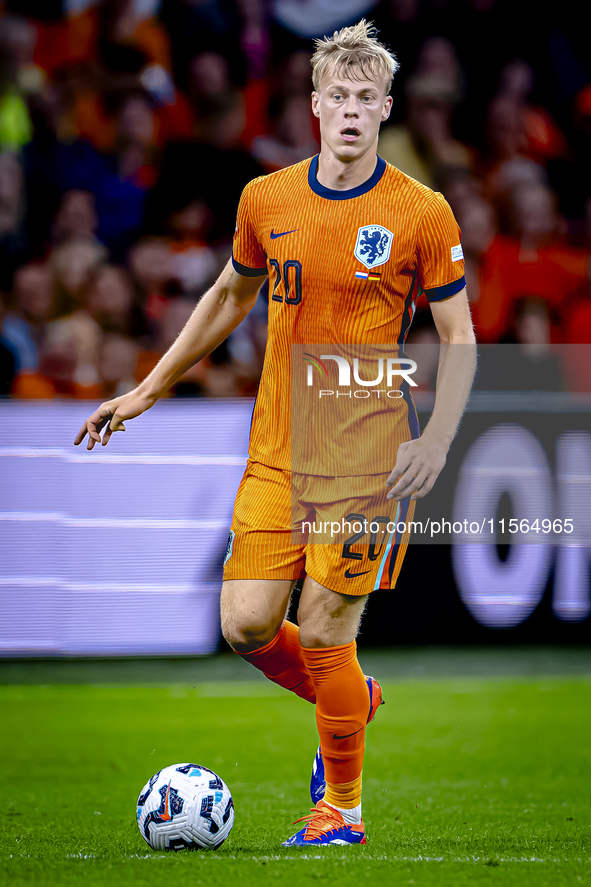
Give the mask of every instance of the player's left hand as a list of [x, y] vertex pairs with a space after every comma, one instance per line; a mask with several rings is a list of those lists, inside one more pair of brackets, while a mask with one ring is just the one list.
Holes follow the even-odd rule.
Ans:
[[387, 495], [387, 499], [394, 499], [398, 501], [409, 496], [413, 500], [424, 497], [433, 487], [438, 476], [446, 463], [447, 448], [437, 439], [421, 437], [401, 444], [398, 450], [396, 465], [385, 483], [391, 488]]

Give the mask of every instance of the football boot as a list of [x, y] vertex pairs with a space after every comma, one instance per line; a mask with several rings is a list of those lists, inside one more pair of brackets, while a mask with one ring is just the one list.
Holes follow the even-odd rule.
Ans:
[[355, 844], [366, 845], [365, 831], [363, 821], [359, 824], [352, 824], [346, 823], [341, 813], [321, 800], [311, 809], [310, 814], [295, 821], [294, 825], [301, 822], [306, 822], [305, 826], [281, 845], [285, 847], [307, 847], [321, 845], [344, 845]]

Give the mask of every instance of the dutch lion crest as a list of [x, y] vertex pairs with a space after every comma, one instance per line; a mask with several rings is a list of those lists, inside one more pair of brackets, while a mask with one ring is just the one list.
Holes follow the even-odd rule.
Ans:
[[355, 257], [367, 268], [370, 269], [384, 264], [389, 260], [393, 237], [392, 232], [380, 225], [367, 225], [359, 228], [354, 253]]

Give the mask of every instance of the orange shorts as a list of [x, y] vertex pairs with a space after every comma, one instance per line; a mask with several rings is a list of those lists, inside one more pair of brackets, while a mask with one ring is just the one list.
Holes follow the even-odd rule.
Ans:
[[361, 596], [379, 588], [393, 588], [399, 575], [409, 537], [408, 523], [412, 520], [415, 503], [406, 498], [400, 502], [387, 499], [386, 474], [359, 477], [318, 477], [298, 475], [249, 461], [238, 491], [224, 564], [224, 580], [259, 579], [296, 580], [305, 573], [330, 590], [347, 595]]

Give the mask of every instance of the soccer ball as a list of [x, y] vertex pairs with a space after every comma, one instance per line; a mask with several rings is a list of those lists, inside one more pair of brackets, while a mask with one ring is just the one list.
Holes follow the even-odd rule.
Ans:
[[156, 773], [143, 788], [137, 803], [137, 821], [140, 832], [150, 847], [156, 850], [214, 850], [220, 847], [228, 837], [234, 822], [234, 807], [231, 793], [221, 778], [210, 769], [193, 763], [170, 765]]

